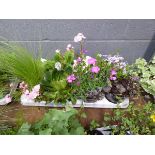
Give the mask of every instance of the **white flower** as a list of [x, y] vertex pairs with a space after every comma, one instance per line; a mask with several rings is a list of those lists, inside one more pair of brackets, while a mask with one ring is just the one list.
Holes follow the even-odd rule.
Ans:
[[66, 50], [68, 51], [74, 49], [74, 47], [70, 44], [68, 44]]
[[60, 50], [58, 49], [54, 52], [59, 53], [60, 53]]
[[85, 39], [87, 38], [81, 33], [78, 33], [74, 38], [74, 42], [80, 42]]
[[74, 60], [73, 68], [75, 68], [76, 67], [78, 63], [77, 64], [77, 60]]
[[55, 64], [55, 68], [59, 71], [61, 70], [61, 63], [60, 62], [56, 62]]
[[41, 62], [43, 62], [43, 63], [47, 61], [46, 59], [42, 58], [41, 57]]

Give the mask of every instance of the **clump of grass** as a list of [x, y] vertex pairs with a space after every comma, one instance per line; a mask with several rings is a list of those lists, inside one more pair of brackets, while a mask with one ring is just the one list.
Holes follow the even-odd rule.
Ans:
[[36, 57], [35, 59], [34, 55], [25, 48], [17, 44], [13, 44], [5, 42], [3, 44], [1, 41], [0, 46], [0, 70], [4, 71], [11, 75], [13, 79], [17, 78], [22, 81], [25, 81], [31, 87], [32, 87], [37, 84], [42, 80], [43, 76], [43, 72], [44, 70], [42, 62], [40, 61], [40, 57]]

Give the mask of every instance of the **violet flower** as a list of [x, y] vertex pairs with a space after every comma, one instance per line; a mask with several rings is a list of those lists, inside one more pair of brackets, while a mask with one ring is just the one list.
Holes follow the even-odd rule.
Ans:
[[116, 74], [117, 76], [117, 72], [113, 69], [112, 68], [110, 75], [110, 80], [116, 80], [117, 79]]
[[83, 54], [87, 53], [89, 52], [85, 49], [82, 50]]

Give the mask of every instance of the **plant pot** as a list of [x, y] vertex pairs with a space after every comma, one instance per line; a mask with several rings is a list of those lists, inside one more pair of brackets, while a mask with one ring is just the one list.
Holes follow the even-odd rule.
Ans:
[[[89, 108], [127, 108], [129, 104], [129, 98], [125, 98], [123, 102], [121, 103], [115, 104], [111, 102], [110, 102], [105, 98], [101, 99], [103, 100], [99, 100], [95, 102], [85, 102], [81, 100], [77, 100], [76, 104], [72, 104], [71, 102], [66, 103], [66, 105], [69, 105], [73, 107], [81, 107], [81, 106]], [[65, 107], [65, 105], [60, 103], [61, 104], [57, 104], [51, 103], [53, 102], [47, 104], [45, 101], [37, 102], [36, 102], [33, 100], [27, 99], [24, 94], [23, 96], [22, 94], [21, 99], [21, 104], [25, 106], [36, 106], [43, 107], [41, 106], [46, 107]]]

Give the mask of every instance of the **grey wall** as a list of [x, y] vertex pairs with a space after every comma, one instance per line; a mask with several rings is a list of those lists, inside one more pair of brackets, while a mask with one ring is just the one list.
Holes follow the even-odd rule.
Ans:
[[90, 20], [0, 20], [0, 36], [6, 38], [10, 41], [19, 42], [31, 50], [36, 52], [40, 47], [42, 48], [44, 57], [52, 55], [57, 48], [63, 50], [66, 48], [67, 44], [72, 43], [76, 50], [78, 51], [79, 47], [78, 44], [73, 42], [73, 38], [78, 32], [82, 32], [87, 38], [87, 42], [85, 43], [85, 47], [89, 52], [90, 56], [97, 51], [98, 51], [104, 54], [113, 53], [119, 52], [122, 55], [130, 62], [133, 62], [136, 58], [140, 57], [144, 57], [148, 59], [155, 53], [155, 19], [145, 20], [129, 20], [125, 19], [119, 20], [120, 19], [112, 20], [96, 20]]

